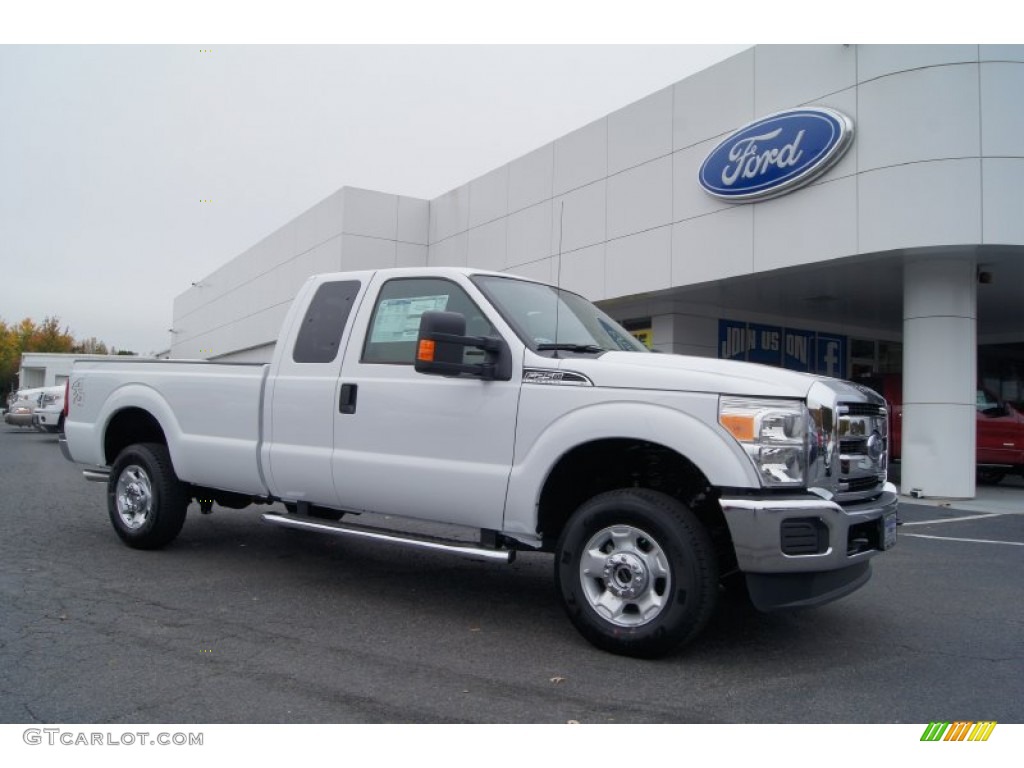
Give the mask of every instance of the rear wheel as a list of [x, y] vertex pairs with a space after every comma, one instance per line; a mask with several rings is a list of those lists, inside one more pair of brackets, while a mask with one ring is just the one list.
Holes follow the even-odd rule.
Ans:
[[108, 512], [116, 533], [129, 546], [140, 549], [158, 549], [171, 542], [179, 533], [185, 520], [189, 498], [186, 488], [176, 477], [167, 447], [161, 444], [133, 444], [122, 450], [113, 464], [108, 482]]
[[604, 493], [584, 503], [570, 519], [561, 536], [556, 553], [556, 583], [569, 618], [584, 637], [595, 646], [614, 653], [642, 657], [655, 657], [668, 653], [698, 635], [714, 611], [718, 590], [718, 571], [713, 545], [704, 527], [684, 504], [665, 494], [643, 489], [625, 489]]

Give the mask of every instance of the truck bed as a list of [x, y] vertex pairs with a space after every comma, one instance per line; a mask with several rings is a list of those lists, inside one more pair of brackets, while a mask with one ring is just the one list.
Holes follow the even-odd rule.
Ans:
[[204, 361], [130, 360], [120, 361], [82, 361], [75, 364], [75, 382], [69, 394], [73, 407], [73, 417], [64, 425], [74, 461], [107, 467], [114, 459], [105, 448], [103, 436], [108, 426], [128, 405], [147, 408], [161, 423], [178, 478], [188, 483], [260, 496], [268, 492], [260, 470], [259, 448], [263, 435], [262, 396], [268, 365], [256, 363], [220, 363]]

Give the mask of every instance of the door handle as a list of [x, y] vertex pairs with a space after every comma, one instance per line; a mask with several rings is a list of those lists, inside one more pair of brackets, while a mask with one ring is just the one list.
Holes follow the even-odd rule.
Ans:
[[356, 410], [357, 392], [358, 386], [354, 384], [342, 384], [339, 399], [339, 412], [343, 414], [354, 414]]

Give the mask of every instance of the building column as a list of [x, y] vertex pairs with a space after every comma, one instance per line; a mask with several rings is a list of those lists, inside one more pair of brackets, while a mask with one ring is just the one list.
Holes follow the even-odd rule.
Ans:
[[697, 315], [672, 313], [652, 316], [653, 348], [661, 352], [706, 357], [717, 357], [718, 322], [715, 318]]
[[975, 494], [975, 457], [977, 349], [976, 334], [976, 263], [973, 253], [955, 257], [942, 255], [913, 257], [904, 265], [903, 333], [904, 337], [901, 493], [942, 498], [973, 498]]

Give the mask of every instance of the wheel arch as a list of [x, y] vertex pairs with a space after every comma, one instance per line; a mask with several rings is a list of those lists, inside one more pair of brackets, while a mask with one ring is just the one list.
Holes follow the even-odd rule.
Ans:
[[107, 465], [112, 465], [122, 450], [131, 445], [139, 443], [153, 443], [167, 446], [168, 442], [164, 431], [157, 418], [144, 408], [132, 406], [123, 408], [114, 413], [108, 422], [103, 437], [103, 450]]
[[120, 451], [133, 443], [154, 443], [166, 446], [174, 466], [178, 467], [177, 452], [181, 430], [173, 411], [163, 397], [153, 388], [137, 384], [131, 384], [119, 388], [111, 394], [97, 423], [103, 423], [100, 448], [106, 465], [111, 466]]
[[721, 528], [729, 535], [714, 497], [715, 487], [755, 487], [757, 482], [752, 469], [739, 448], [695, 416], [662, 405], [647, 403], [604, 403], [573, 411], [550, 425], [515, 466], [511, 476], [505, 526], [507, 533], [521, 532], [540, 539], [546, 549], [558, 538], [567, 519], [580, 504], [599, 493], [621, 487], [644, 487], [663, 492], [690, 506], [710, 531]]

